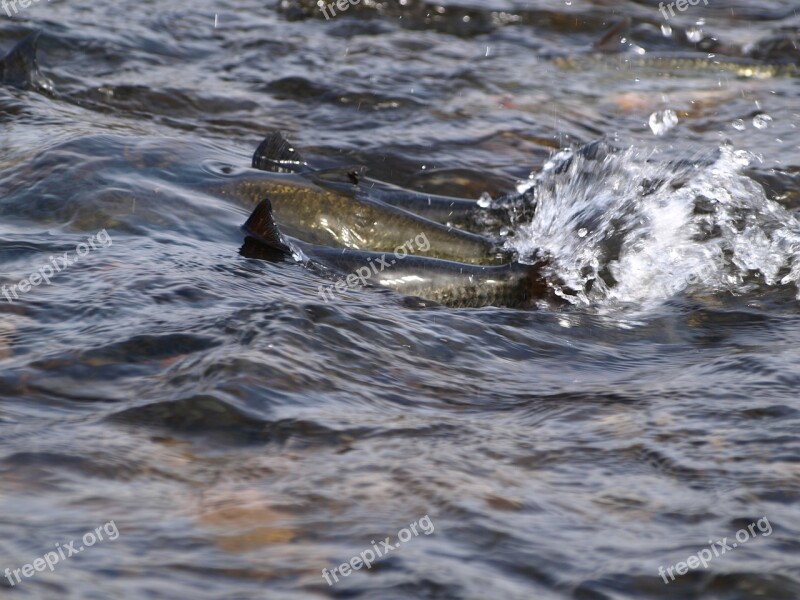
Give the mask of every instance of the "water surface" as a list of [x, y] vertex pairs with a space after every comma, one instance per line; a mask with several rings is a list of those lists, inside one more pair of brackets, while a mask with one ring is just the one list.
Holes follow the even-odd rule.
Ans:
[[[634, 599], [793, 600], [800, 597], [800, 423], [798, 353], [800, 78], [745, 79], [723, 69], [640, 69], [623, 60], [585, 61], [590, 45], [622, 17], [633, 19], [632, 51], [732, 54], [799, 21], [795, 2], [709, 1], [665, 21], [655, 2], [448, 0], [440, 3], [367, 1], [328, 21], [311, 2], [115, 2], [41, 2], [0, 23], [0, 46], [7, 49], [29, 31], [42, 29], [40, 63], [58, 94], [0, 88], [0, 273], [8, 287], [93, 238], [96, 246], [69, 267], [0, 308], [0, 569], [20, 567], [113, 520], [120, 537], [102, 542], [14, 586], [0, 578], [8, 598], [104, 598]], [[373, 177], [414, 189], [478, 199], [537, 185], [539, 204], [535, 218], [500, 233], [523, 258], [543, 248], [554, 256], [553, 275], [577, 293], [568, 304], [523, 311], [500, 308], [461, 310], [422, 305], [387, 290], [356, 289], [325, 303], [317, 290], [329, 281], [289, 259], [260, 260], [243, 255], [240, 227], [253, 206], [211, 193], [208, 185], [224, 163], [245, 170], [260, 139], [279, 128], [319, 167], [362, 163]], [[428, 515], [434, 527], [330, 587], [321, 575]], [[772, 528], [666, 585], [659, 572], [765, 517]], [[597, 160], [555, 152], [600, 139], [619, 150]], [[572, 69], [559, 66], [554, 56], [582, 57]]]

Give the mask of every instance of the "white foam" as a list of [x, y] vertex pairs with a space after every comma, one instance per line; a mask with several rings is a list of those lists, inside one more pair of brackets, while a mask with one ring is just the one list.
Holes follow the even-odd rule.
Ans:
[[724, 145], [716, 158], [708, 157], [678, 166], [670, 165], [651, 152], [633, 148], [592, 161], [577, 153], [567, 154], [573, 161], [567, 170], [547, 168], [535, 178], [537, 209], [532, 222], [520, 226], [507, 244], [526, 258], [541, 249], [553, 258], [555, 273], [568, 287], [579, 292], [572, 301], [581, 305], [606, 307], [631, 304], [642, 307], [659, 304], [681, 292], [745, 293], [755, 286], [800, 285], [800, 223], [794, 215], [767, 197], [760, 186], [741, 172], [753, 157]]

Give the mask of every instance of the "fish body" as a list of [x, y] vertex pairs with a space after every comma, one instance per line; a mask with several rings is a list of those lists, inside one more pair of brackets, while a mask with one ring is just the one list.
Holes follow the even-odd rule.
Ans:
[[[530, 307], [545, 298], [555, 297], [544, 275], [545, 262], [530, 265], [513, 262], [510, 253], [500, 251], [486, 238], [455, 228], [451, 224], [476, 225], [483, 209], [476, 201], [413, 192], [348, 171], [315, 172], [297, 151], [276, 131], [266, 137], [254, 153], [253, 166], [263, 172], [260, 178], [248, 173], [240, 180], [229, 183], [226, 191], [250, 202], [263, 197], [243, 228], [250, 240], [255, 240], [269, 248], [304, 259], [308, 265], [343, 278], [334, 286], [320, 286], [322, 297], [358, 284], [386, 287], [408, 296], [414, 296], [452, 307], [480, 307], [487, 306]], [[417, 248], [406, 241], [417, 239]]]
[[312, 244], [378, 252], [391, 252], [411, 238], [424, 234], [432, 246], [427, 256], [477, 265], [496, 265], [511, 262], [513, 255], [490, 239], [454, 226], [471, 223], [480, 208], [475, 201], [410, 192], [389, 184], [365, 178], [356, 170], [342, 169], [314, 170], [280, 132], [273, 132], [264, 139], [254, 153], [251, 170], [218, 174], [225, 179], [213, 187], [217, 194], [235, 197], [254, 206], [265, 197], [270, 197], [273, 217], [285, 234]]
[[543, 264], [530, 265], [514, 262], [499, 266], [480, 266], [418, 256], [409, 256], [401, 258], [375, 252], [338, 251], [328, 248], [317, 248], [304, 247], [303, 251], [316, 261], [343, 275], [359, 275], [360, 271], [374, 271], [367, 280], [369, 284], [390, 288], [403, 295], [420, 297], [446, 306], [462, 308], [492, 306], [522, 308], [532, 307], [538, 301], [550, 295], [550, 290], [542, 271]]
[[[358, 283], [386, 287], [405, 295], [418, 297], [452, 307], [472, 307], [495, 306], [526, 308], [534, 306], [538, 301], [555, 297], [544, 273], [546, 265], [542, 262], [531, 265], [514, 262], [498, 266], [471, 265], [428, 257], [332, 248], [309, 243], [292, 238], [282, 233], [273, 214], [271, 202], [267, 198], [259, 204], [242, 229], [249, 238], [286, 254], [300, 254], [312, 265], [324, 269], [326, 273], [347, 277], [348, 287]], [[333, 295], [333, 286], [328, 286], [327, 294]], [[321, 293], [325, 299], [325, 287], [321, 286]]]
[[688, 74], [700, 72], [710, 72], [727, 73], [743, 78], [765, 79], [800, 75], [800, 67], [793, 63], [766, 63], [751, 59], [676, 53], [669, 53], [660, 55], [623, 53], [619, 54], [607, 54], [597, 53], [577, 56], [561, 56], [552, 59], [552, 63], [561, 68], [570, 70], [603, 67], [620, 71], [656, 71], [663, 74]]
[[265, 197], [271, 198], [275, 220], [286, 234], [313, 244], [379, 252], [391, 252], [411, 238], [424, 233], [432, 247], [429, 256], [478, 265], [502, 264], [511, 261], [511, 254], [487, 238], [424, 217], [361, 194], [348, 195], [337, 190], [323, 189], [302, 175], [249, 172], [231, 177], [228, 181], [217, 186], [216, 193], [226, 196], [232, 196], [253, 205]]
[[468, 231], [481, 231], [488, 219], [494, 218], [502, 221], [506, 216], [505, 210], [495, 215], [490, 213], [490, 207], [483, 207], [475, 200], [411, 191], [379, 181], [368, 179], [362, 181], [359, 193], [379, 200], [384, 203], [424, 217], [430, 220]]
[[[734, 44], [723, 43], [713, 36], [706, 36], [698, 39], [679, 27], [672, 27], [668, 36], [663, 29], [654, 31], [647, 23], [636, 23], [630, 18], [625, 18], [616, 23], [598, 40], [594, 43], [588, 52], [570, 55], [550, 57], [552, 63], [563, 69], [593, 69], [602, 68], [620, 71], [654, 71], [661, 75], [671, 75], [701, 73], [728, 73], [737, 77], [763, 79], [800, 75], [800, 52], [797, 48], [797, 32], [785, 32], [759, 41], [750, 47], [741, 48]], [[675, 49], [659, 50], [658, 45], [663, 42], [687, 49]]]

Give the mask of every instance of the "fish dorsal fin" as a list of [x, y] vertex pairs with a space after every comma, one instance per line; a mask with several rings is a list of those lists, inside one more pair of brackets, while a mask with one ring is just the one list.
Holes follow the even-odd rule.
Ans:
[[291, 252], [289, 246], [284, 242], [283, 237], [273, 217], [272, 205], [269, 199], [265, 198], [258, 205], [242, 227], [242, 231], [248, 236], [260, 242], [278, 250], [286, 252]]
[[255, 151], [252, 162], [253, 168], [261, 170], [282, 173], [293, 173], [306, 172], [310, 170], [307, 163], [302, 156], [284, 137], [281, 132], [275, 131], [267, 136], [260, 144]]
[[36, 56], [38, 41], [41, 31], [35, 31], [16, 44], [0, 61], [0, 81], [5, 84], [24, 89], [32, 88], [52, 93], [54, 89], [52, 82], [40, 72]]
[[616, 24], [596, 42], [594, 43], [593, 48], [596, 52], [607, 53], [616, 53], [624, 50], [622, 39], [629, 35], [630, 29], [632, 22], [631, 17], [626, 17]]

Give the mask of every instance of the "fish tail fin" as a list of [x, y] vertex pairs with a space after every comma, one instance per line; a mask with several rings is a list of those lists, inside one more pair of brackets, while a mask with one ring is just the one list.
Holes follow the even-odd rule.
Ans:
[[287, 253], [291, 253], [291, 249], [285, 241], [273, 217], [271, 201], [266, 197], [258, 205], [242, 227], [242, 231], [249, 237], [272, 248]]
[[308, 164], [300, 153], [288, 142], [279, 130], [267, 135], [257, 148], [252, 159], [252, 167], [260, 170], [281, 173], [300, 173], [310, 171]]
[[15, 45], [0, 61], [0, 80], [5, 84], [24, 89], [35, 89], [51, 93], [54, 91], [53, 83], [40, 72], [37, 60], [37, 51], [38, 43], [41, 31], [34, 31]]

